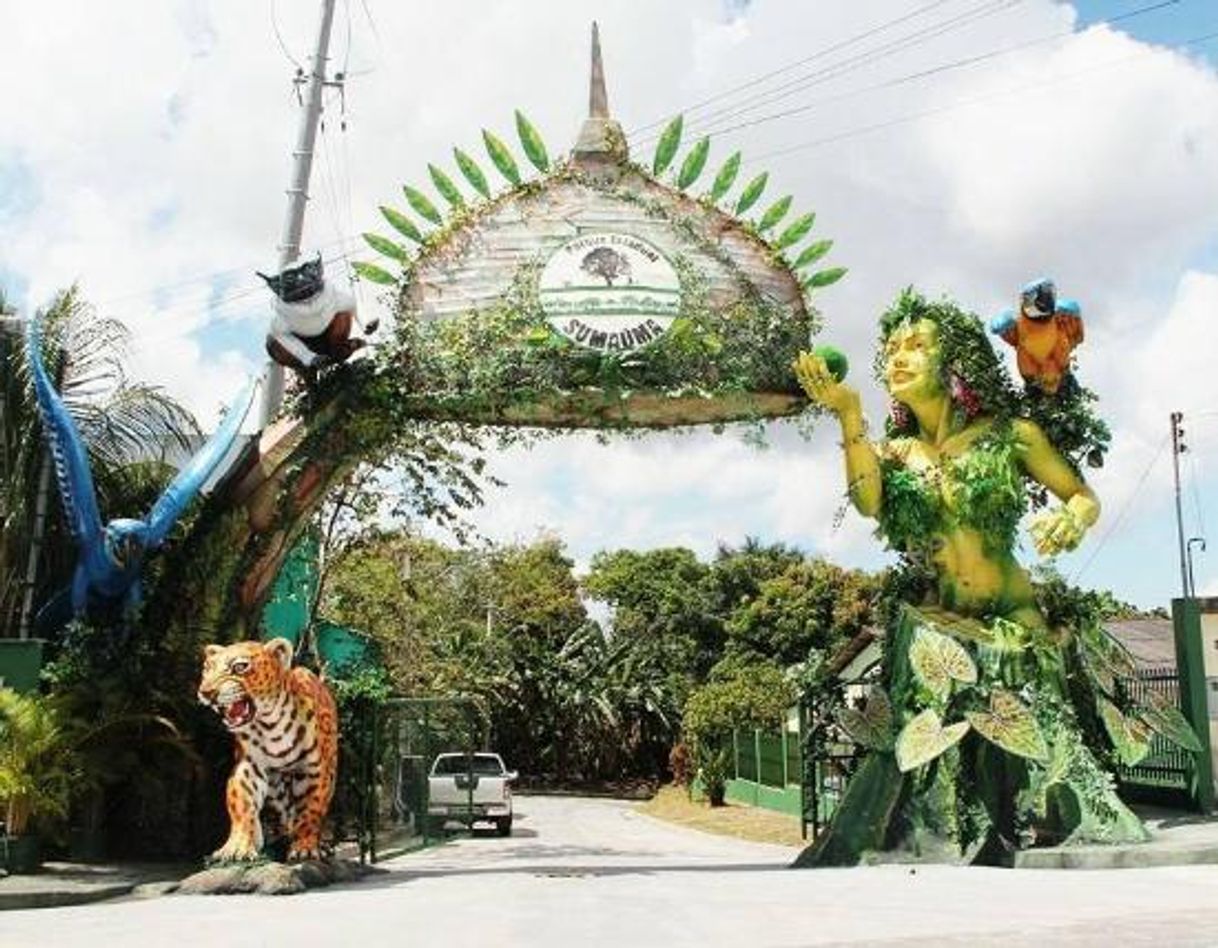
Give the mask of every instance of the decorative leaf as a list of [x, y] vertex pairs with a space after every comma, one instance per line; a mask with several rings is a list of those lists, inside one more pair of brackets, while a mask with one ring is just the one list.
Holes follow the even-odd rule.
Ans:
[[781, 250], [793, 245], [802, 239], [811, 230], [816, 216], [813, 211], [800, 217], [787, 227], [773, 243], [773, 248]]
[[967, 684], [976, 684], [978, 674], [976, 666], [966, 649], [953, 638], [935, 631], [928, 626], [922, 625], [917, 628], [909, 652], [909, 661], [917, 679], [938, 698], [946, 698], [950, 691], [952, 680]]
[[489, 198], [490, 194], [489, 186], [486, 177], [475, 161], [467, 154], [458, 148], [454, 148], [454, 157], [459, 169], [472, 187], [484, 197]]
[[1085, 630], [1082, 636], [1082, 653], [1085, 666], [1102, 690], [1111, 695], [1116, 693], [1116, 680], [1135, 677], [1136, 673], [1136, 664], [1132, 656], [1125, 647], [1099, 628]]
[[519, 186], [521, 182], [521, 175], [515, 160], [505, 144], [496, 136], [484, 129], [482, 135], [487, 152], [492, 162], [502, 175], [514, 186]]
[[523, 150], [531, 163], [541, 172], [548, 172], [550, 166], [547, 151], [540, 135], [536, 129], [520, 110], [516, 110], [515, 114], [517, 131]]
[[677, 183], [678, 188], [684, 190], [696, 181], [704, 168], [708, 157], [710, 144], [709, 137], [704, 137], [695, 144], [686, 157], [678, 174]]
[[385, 218], [397, 231], [411, 240], [421, 244], [424, 238], [422, 234], [410, 219], [400, 212], [390, 207], [380, 206], [380, 211]]
[[811, 289], [825, 287], [837, 282], [848, 272], [847, 268], [837, 267], [816, 272], [802, 282], [802, 286], [806, 289]]
[[658, 140], [653, 161], [653, 174], [658, 176], [669, 167], [680, 145], [683, 125], [683, 116], [678, 115], [669, 122]]
[[861, 710], [845, 707], [839, 709], [835, 719], [850, 738], [869, 749], [880, 750], [890, 750], [894, 744], [892, 707], [887, 695], [881, 688], [872, 688]]
[[757, 231], [762, 234], [776, 225], [787, 213], [793, 200], [791, 196], [787, 195], [774, 202], [765, 212], [757, 224]]
[[898, 767], [901, 772], [908, 772], [933, 760], [962, 739], [971, 726], [966, 720], [945, 727], [933, 709], [926, 709], [909, 721], [896, 738], [895, 751]]
[[363, 237], [370, 247], [383, 255], [404, 263], [409, 260], [409, 255], [405, 248], [389, 239], [373, 233], [363, 233]]
[[380, 267], [370, 263], [352, 261], [352, 267], [359, 277], [374, 283], [385, 285], [391, 285], [397, 282], [394, 276]]
[[1143, 722], [1124, 716], [1118, 708], [1104, 698], [1100, 698], [1098, 702], [1100, 714], [1106, 730], [1114, 745], [1118, 758], [1127, 767], [1134, 767], [1145, 758], [1149, 751], [1150, 729]]
[[741, 151], [736, 151], [726, 160], [715, 177], [709, 196], [712, 202], [718, 202], [730, 189], [734, 183], [739, 171], [741, 160]]
[[439, 225], [443, 224], [443, 217], [435, 206], [426, 195], [410, 186], [403, 186], [403, 191], [411, 207], [421, 216], [434, 224]]
[[464, 198], [452, 180], [437, 166], [429, 164], [428, 169], [431, 179], [437, 190], [453, 208], [459, 208], [464, 206]]
[[1172, 743], [1192, 753], [1202, 753], [1203, 747], [1193, 728], [1178, 708], [1163, 702], [1155, 702], [1158, 706], [1143, 710], [1139, 716], [1142, 721], [1155, 732]]
[[792, 269], [799, 269], [812, 263], [823, 257], [831, 248], [834, 242], [830, 239], [824, 239], [816, 242], [810, 245], [801, 252], [792, 265]]
[[768, 172], [762, 172], [748, 183], [737, 201], [735, 208], [736, 215], [742, 215], [751, 208], [758, 201], [765, 189], [768, 179]]
[[1004, 750], [1021, 757], [1047, 762], [1049, 755], [1049, 748], [1031, 711], [1011, 692], [999, 689], [991, 692], [989, 710], [980, 712], [966, 712], [966, 718], [975, 730], [988, 740]]

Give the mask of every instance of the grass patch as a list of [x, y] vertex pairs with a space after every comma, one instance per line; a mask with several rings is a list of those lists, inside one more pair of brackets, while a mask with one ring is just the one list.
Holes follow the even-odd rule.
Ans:
[[703, 802], [692, 802], [683, 788], [669, 785], [660, 788], [653, 799], [639, 806], [639, 811], [662, 820], [692, 829], [753, 841], [799, 847], [807, 844], [801, 837], [800, 826], [798, 818], [765, 809], [729, 803], [722, 807], [712, 808]]

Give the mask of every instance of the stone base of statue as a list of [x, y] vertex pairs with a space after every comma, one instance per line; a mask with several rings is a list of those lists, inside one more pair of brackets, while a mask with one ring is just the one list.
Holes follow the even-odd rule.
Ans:
[[175, 890], [177, 894], [195, 895], [257, 894], [264, 895], [291, 895], [334, 884], [356, 881], [372, 874], [381, 874], [387, 870], [345, 859], [330, 859], [293, 863], [282, 863], [273, 861], [239, 862], [212, 865], [182, 880]]
[[1081, 687], [1086, 633], [1073, 634], [1062, 644], [1061, 636], [998, 619], [989, 625], [936, 610], [903, 606], [889, 643], [884, 682], [861, 710], [848, 709], [840, 719], [845, 729], [872, 748], [851, 780], [829, 827], [795, 862], [801, 867], [916, 861], [965, 864], [1010, 865], [1017, 850], [1046, 845], [1144, 842], [1150, 837], [1140, 821], [1117, 796], [1110, 772], [1089, 747], [1081, 714], [1097, 715], [1096, 697]]

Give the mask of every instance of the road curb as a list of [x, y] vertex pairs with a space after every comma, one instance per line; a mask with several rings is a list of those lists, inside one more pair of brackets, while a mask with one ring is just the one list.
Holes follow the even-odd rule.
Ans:
[[136, 887], [137, 883], [129, 882], [95, 886], [77, 891], [62, 890], [64, 889], [5, 893], [0, 890], [0, 911], [9, 911], [46, 908], [54, 908], [93, 903], [130, 894]]
[[1218, 864], [1218, 845], [1172, 848], [1145, 845], [1139, 846], [1090, 847], [1032, 850], [1021, 851], [1014, 856], [1014, 867], [1018, 869], [1129, 869], [1210, 864]]

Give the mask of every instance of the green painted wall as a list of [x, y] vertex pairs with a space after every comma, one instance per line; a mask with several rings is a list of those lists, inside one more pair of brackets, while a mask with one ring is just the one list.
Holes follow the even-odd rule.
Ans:
[[43, 639], [0, 639], [0, 686], [11, 688], [20, 693], [32, 693], [38, 691], [40, 674], [43, 661]]

